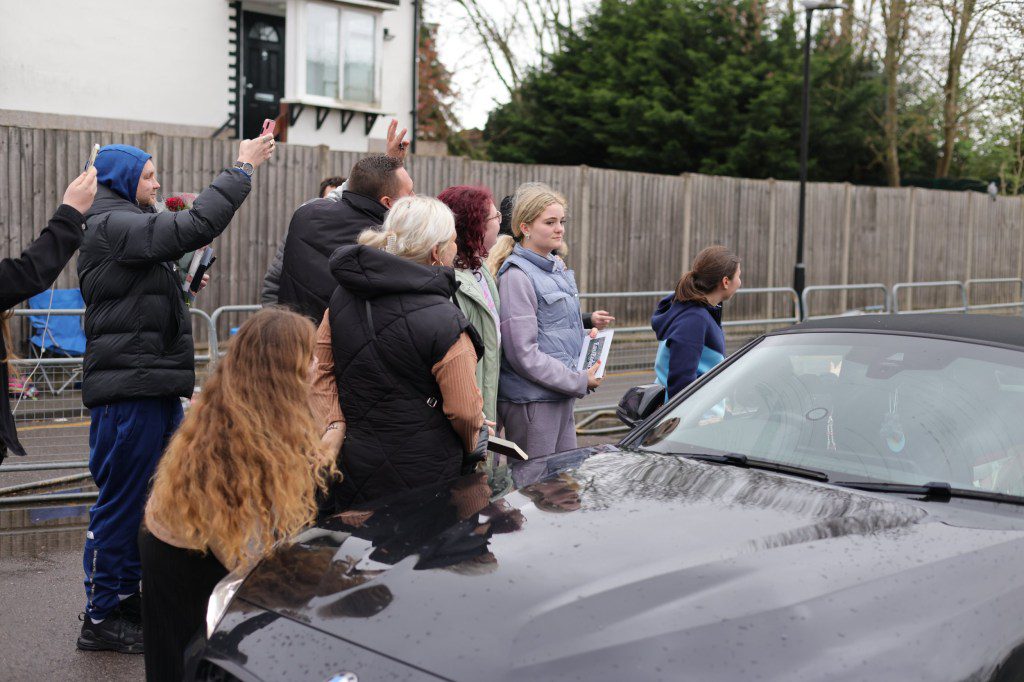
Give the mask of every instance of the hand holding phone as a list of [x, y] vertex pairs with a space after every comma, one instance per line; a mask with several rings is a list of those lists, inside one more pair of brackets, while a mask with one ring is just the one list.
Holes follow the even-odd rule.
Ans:
[[269, 134], [269, 135], [273, 136], [275, 135], [276, 123], [275, 119], [268, 119], [270, 118], [264, 120], [262, 130], [259, 137], [263, 137]]
[[271, 157], [275, 148], [275, 143], [273, 137], [269, 135], [264, 136], [260, 136], [254, 139], [242, 140], [239, 144], [239, 150], [237, 160], [242, 163], [250, 163], [255, 169]]
[[89, 169], [84, 172], [69, 184], [64, 194], [62, 203], [73, 208], [83, 215], [88, 212], [93, 203], [97, 189], [97, 180], [95, 167], [91, 165]]
[[204, 284], [203, 280], [204, 276], [208, 276], [208, 272], [210, 268], [216, 260], [215, 256], [209, 258], [209, 261], [204, 264], [200, 264], [190, 284], [189, 289], [193, 294], [197, 293], [202, 289]]

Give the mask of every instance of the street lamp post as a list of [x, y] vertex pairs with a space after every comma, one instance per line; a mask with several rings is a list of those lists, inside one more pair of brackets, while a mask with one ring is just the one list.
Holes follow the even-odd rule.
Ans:
[[803, 81], [799, 168], [799, 195], [797, 249], [793, 281], [793, 287], [800, 302], [802, 318], [802, 293], [805, 287], [804, 241], [806, 213], [806, 191], [809, 136], [810, 101], [810, 57], [812, 13], [816, 10], [828, 10], [844, 8], [843, 5], [827, 1], [811, 0], [801, 0], [801, 4], [804, 8], [806, 19], [803, 62]]

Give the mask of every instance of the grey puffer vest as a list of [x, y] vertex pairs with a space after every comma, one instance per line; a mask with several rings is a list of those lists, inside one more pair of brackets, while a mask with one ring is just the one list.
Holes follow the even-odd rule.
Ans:
[[[562, 362], [566, 367], [575, 370], [585, 334], [583, 327], [576, 283], [573, 271], [565, 268], [561, 261], [541, 256], [517, 244], [498, 272], [499, 278], [509, 267], [517, 267], [530, 277], [537, 298], [538, 350]], [[500, 401], [519, 403], [564, 401], [568, 397], [563, 393], [551, 390], [517, 374], [502, 355], [498, 395]]]

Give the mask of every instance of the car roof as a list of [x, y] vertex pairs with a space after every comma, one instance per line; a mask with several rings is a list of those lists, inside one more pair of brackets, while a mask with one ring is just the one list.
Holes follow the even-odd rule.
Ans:
[[881, 333], [950, 339], [990, 345], [996, 345], [1024, 350], [1024, 318], [1018, 316], [925, 313], [921, 314], [859, 315], [810, 320], [768, 334], [773, 335], [814, 332], [854, 332]]

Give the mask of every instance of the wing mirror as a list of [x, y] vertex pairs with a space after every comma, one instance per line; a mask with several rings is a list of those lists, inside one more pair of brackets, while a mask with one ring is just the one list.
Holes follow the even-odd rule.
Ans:
[[641, 423], [665, 403], [666, 388], [658, 384], [648, 384], [630, 388], [623, 396], [616, 409], [616, 415], [621, 421], [631, 428]]

